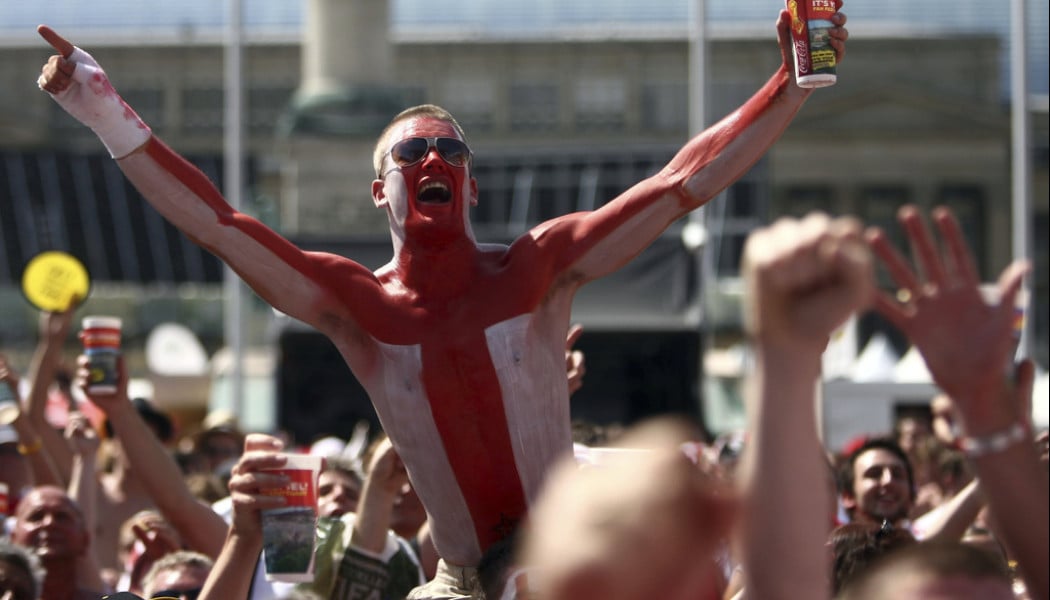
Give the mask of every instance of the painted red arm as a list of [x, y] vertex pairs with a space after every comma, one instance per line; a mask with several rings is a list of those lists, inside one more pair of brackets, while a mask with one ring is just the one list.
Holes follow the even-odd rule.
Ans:
[[219, 256], [265, 300], [279, 310], [314, 326], [331, 336], [345, 339], [356, 331], [371, 329], [365, 319], [376, 324], [389, 317], [390, 307], [375, 276], [360, 264], [331, 254], [305, 252], [254, 218], [234, 210], [205, 175], [153, 136], [142, 150], [117, 161], [120, 167], [137, 188], [158, 211], [195, 242]]
[[597, 210], [586, 213], [576, 213], [541, 224], [528, 235], [542, 253], [555, 258], [554, 270], [582, 283], [602, 276], [622, 266], [656, 239], [671, 223], [707, 202], [745, 173], [781, 135], [802, 105], [809, 93], [791, 85], [791, 74], [783, 66], [756, 94], [737, 110], [689, 141], [659, 173], [639, 183]]

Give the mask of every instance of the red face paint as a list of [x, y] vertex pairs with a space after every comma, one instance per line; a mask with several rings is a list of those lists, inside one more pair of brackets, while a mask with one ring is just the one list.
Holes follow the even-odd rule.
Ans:
[[[434, 148], [430, 148], [422, 160], [412, 165], [396, 167], [388, 155], [384, 160], [384, 191], [393, 228], [403, 228], [403, 240], [409, 247], [435, 249], [457, 241], [473, 240], [469, 228], [469, 206], [472, 201], [468, 167], [456, 167], [443, 160]], [[434, 118], [426, 117], [407, 120], [389, 135], [390, 144], [412, 137], [460, 137], [451, 123]]]

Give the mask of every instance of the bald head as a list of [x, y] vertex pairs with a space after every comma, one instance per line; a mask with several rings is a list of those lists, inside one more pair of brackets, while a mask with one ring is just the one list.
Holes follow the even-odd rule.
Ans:
[[45, 562], [55, 559], [74, 559], [82, 555], [88, 549], [90, 537], [84, 518], [79, 506], [60, 488], [53, 486], [39, 486], [31, 490], [21, 501], [15, 515], [15, 524], [11, 537], [14, 542], [31, 549]]

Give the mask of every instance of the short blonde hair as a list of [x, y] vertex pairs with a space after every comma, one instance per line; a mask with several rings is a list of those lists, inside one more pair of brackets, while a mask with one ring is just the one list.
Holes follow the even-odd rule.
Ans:
[[152, 596], [154, 592], [161, 591], [156, 588], [156, 580], [162, 572], [173, 571], [195, 570], [206, 579], [214, 565], [214, 560], [203, 553], [187, 550], [178, 550], [166, 554], [153, 563], [143, 579], [143, 587], [147, 597]]
[[389, 138], [391, 132], [397, 124], [406, 120], [419, 117], [429, 117], [444, 121], [452, 125], [461, 139], [466, 142], [465, 134], [462, 128], [450, 112], [439, 106], [432, 104], [422, 104], [405, 109], [393, 118], [378, 137], [373, 156], [373, 164], [377, 179], [382, 177], [383, 161], [389, 150], [390, 143]]

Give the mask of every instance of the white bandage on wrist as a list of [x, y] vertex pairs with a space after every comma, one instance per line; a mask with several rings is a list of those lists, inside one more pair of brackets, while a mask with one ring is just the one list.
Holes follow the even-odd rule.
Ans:
[[1014, 445], [1023, 442], [1031, 437], [1028, 427], [1021, 423], [1014, 423], [1009, 428], [982, 436], [964, 436], [959, 439], [960, 448], [968, 457], [977, 458], [1001, 452]]
[[113, 158], [122, 158], [147, 142], [152, 134], [150, 129], [124, 101], [111, 85], [104, 71], [90, 55], [77, 47], [68, 59], [76, 65], [72, 76], [73, 82], [66, 90], [52, 96], [70, 115], [93, 130], [103, 143]]

